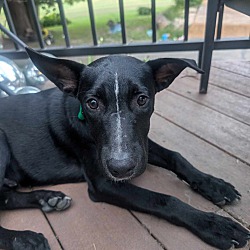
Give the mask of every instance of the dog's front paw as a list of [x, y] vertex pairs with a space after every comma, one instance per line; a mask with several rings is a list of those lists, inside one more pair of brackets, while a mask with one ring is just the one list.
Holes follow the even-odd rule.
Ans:
[[241, 196], [241, 194], [236, 190], [234, 186], [227, 182], [221, 179], [209, 175], [203, 174], [205, 175], [197, 180], [190, 183], [191, 188], [198, 192], [199, 193], [207, 199], [212, 201], [214, 204], [222, 206], [226, 204], [230, 204], [234, 202], [235, 201], [240, 200]]
[[241, 248], [246, 246], [250, 237], [250, 232], [239, 224], [235, 222], [229, 218], [218, 215], [211, 213], [206, 213], [201, 216], [197, 216], [193, 224], [194, 228], [194, 232], [202, 239], [209, 244], [221, 249], [225, 250], [235, 248]]
[[41, 233], [37, 233], [30, 231], [21, 231], [17, 232], [17, 230], [13, 238], [12, 245], [12, 249], [15, 250], [50, 250], [50, 248], [47, 240]]
[[61, 211], [67, 209], [71, 204], [72, 199], [61, 192], [51, 191], [44, 191], [46, 192], [42, 199], [41, 197], [39, 200], [41, 207], [41, 209], [45, 212], [49, 212], [54, 210]]

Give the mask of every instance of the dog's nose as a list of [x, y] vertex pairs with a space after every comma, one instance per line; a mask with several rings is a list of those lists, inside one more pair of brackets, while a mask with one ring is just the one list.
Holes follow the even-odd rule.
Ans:
[[133, 161], [129, 159], [121, 159], [123, 160], [113, 159], [113, 158], [109, 160], [108, 159], [107, 164], [108, 168], [113, 177], [120, 178], [125, 178], [130, 177], [133, 175], [133, 171], [135, 167], [135, 165]]

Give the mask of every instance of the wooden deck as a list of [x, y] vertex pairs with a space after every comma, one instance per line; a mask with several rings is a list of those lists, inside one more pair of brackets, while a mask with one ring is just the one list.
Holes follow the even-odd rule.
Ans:
[[[209, 90], [207, 95], [198, 95], [198, 76], [194, 71], [186, 70], [182, 74], [168, 90], [163, 91], [157, 95], [155, 113], [152, 119], [150, 137], [161, 144], [171, 149], [178, 151], [199, 169], [208, 173], [225, 179], [235, 185], [242, 195], [242, 199], [238, 204], [221, 209], [192, 191], [186, 184], [177, 179], [175, 175], [170, 172], [150, 165], [147, 171], [133, 182], [138, 185], [152, 190], [170, 194], [199, 209], [233, 217], [250, 229], [250, 62], [214, 62], [211, 71]], [[23, 210], [0, 213], [1, 223], [5, 227], [22, 230], [27, 229], [43, 233], [48, 239], [52, 249], [79, 250], [156, 250], [160, 249], [175, 250], [185, 249], [200, 250], [214, 249], [185, 229], [173, 225], [161, 219], [151, 216], [118, 208], [110, 205], [91, 202], [88, 197], [86, 183], [47, 187], [48, 189], [61, 190], [73, 198], [73, 203], [70, 209], [60, 213], [56, 212], [45, 214], [38, 210]]]

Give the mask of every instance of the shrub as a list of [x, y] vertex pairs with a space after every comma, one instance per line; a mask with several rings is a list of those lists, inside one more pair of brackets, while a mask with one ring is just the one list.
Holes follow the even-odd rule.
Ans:
[[[168, 20], [173, 21], [174, 19], [179, 17], [182, 16], [184, 10], [185, 2], [184, 0], [175, 0], [175, 5], [174, 5], [170, 7], [163, 13], [166, 17]], [[197, 7], [201, 4], [203, 0], [190, 0], [190, 7]]]
[[170, 35], [169, 39], [172, 40], [174, 40], [182, 36], [183, 34], [183, 29], [181, 28], [176, 28], [173, 24], [169, 24], [168, 26], [161, 31], [159, 35], [162, 36], [162, 34], [166, 33]]
[[168, 8], [163, 14], [168, 20], [173, 21], [175, 20], [173, 19], [180, 17], [182, 12], [182, 10], [176, 6], [172, 6]]
[[[48, 15], [47, 15], [42, 18], [40, 22], [41, 22], [42, 27], [49, 27], [59, 25], [61, 25], [61, 19], [59, 14], [57, 13], [52, 13]], [[67, 24], [68, 24], [72, 23], [66, 18], [66, 20]]]
[[201, 5], [203, 0], [190, 0], [190, 7], [197, 7]]
[[141, 15], [150, 15], [151, 13], [151, 9], [147, 7], [139, 7], [138, 10], [138, 14]]
[[[189, 3], [190, 7], [196, 7], [200, 6], [203, 0], [190, 0]], [[184, 8], [185, 2], [185, 0], [175, 0], [175, 5], [179, 8]]]

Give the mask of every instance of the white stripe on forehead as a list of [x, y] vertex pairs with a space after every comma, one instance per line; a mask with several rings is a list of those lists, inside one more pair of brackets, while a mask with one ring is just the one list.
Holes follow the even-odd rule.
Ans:
[[119, 98], [119, 88], [118, 75], [116, 71], [115, 76], [115, 83], [114, 88], [115, 92], [116, 104], [116, 115], [117, 113], [116, 120], [116, 139], [117, 143], [118, 153], [121, 153], [122, 149], [122, 134], [121, 117], [120, 113]]

